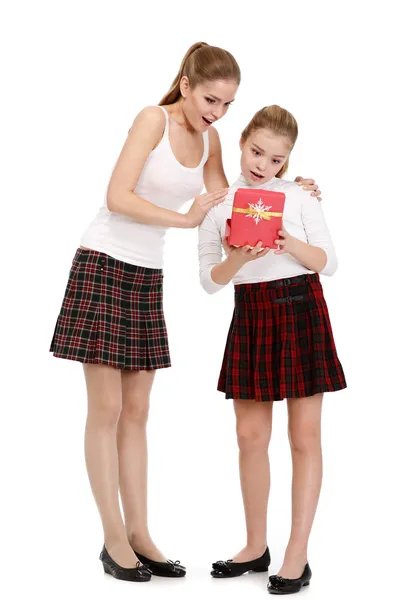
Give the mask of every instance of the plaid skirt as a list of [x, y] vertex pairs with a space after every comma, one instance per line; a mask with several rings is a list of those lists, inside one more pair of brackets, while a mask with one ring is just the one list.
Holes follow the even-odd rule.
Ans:
[[345, 375], [337, 355], [327, 307], [318, 274], [310, 274], [276, 281], [235, 285], [235, 308], [229, 331], [217, 389], [231, 399], [252, 399], [256, 401], [276, 401], [285, 399], [306, 397], [325, 392], [337, 391], [346, 387]]
[[74, 360], [84, 363], [101, 363], [121, 369], [136, 370], [150, 370], [163, 368], [171, 366], [167, 333], [163, 310], [163, 274], [161, 269], [152, 269], [133, 265], [120, 261], [100, 252], [78, 248], [73, 261], [64, 297], [51, 344], [50, 350], [56, 357]]

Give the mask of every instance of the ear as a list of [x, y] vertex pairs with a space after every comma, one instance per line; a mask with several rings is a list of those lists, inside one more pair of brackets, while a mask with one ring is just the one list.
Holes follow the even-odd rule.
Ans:
[[183, 76], [181, 79], [180, 84], [180, 88], [181, 94], [183, 98], [186, 98], [190, 89], [190, 87], [189, 80], [187, 76]]
[[243, 139], [243, 137], [241, 137], [239, 142], [239, 146], [241, 151], [243, 150], [244, 143], [245, 143]]

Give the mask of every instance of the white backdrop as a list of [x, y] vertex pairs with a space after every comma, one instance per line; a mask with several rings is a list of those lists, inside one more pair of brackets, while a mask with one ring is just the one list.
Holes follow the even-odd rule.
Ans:
[[[226, 171], [230, 182], [238, 176], [240, 132], [258, 108], [275, 102], [290, 110], [299, 121], [300, 135], [291, 160], [289, 179], [299, 175], [316, 178], [323, 193], [323, 206], [341, 264], [335, 277], [323, 281], [340, 358], [347, 376], [348, 390], [325, 396], [323, 428], [325, 471], [320, 504], [311, 539], [309, 557], [314, 576], [308, 598], [367, 597], [371, 591], [391, 590], [399, 537], [396, 451], [399, 447], [399, 344], [397, 230], [399, 199], [392, 182], [398, 172], [399, 98], [396, 94], [398, 36], [391, 2], [302, 2], [194, 3], [172, 0], [168, 3], [18, 0], [4, 3], [0, 17], [3, 82], [1, 119], [2, 283], [2, 438], [1, 552], [3, 597], [70, 598], [72, 594], [119, 598], [192, 597], [266, 597], [267, 574], [256, 574], [229, 581], [214, 581], [209, 576], [211, 561], [229, 558], [245, 544], [232, 405], [215, 388], [233, 305], [232, 288], [208, 297], [198, 282], [197, 231], [169, 231], [165, 259], [165, 308], [174, 368], [157, 373], [149, 425], [150, 469], [150, 517], [152, 536], [164, 553], [189, 567], [185, 581], [156, 580], [141, 588], [105, 577], [97, 557], [102, 544], [101, 526], [87, 480], [83, 455], [86, 396], [81, 365], [51, 357], [48, 350], [72, 260], [81, 234], [102, 203], [108, 179], [134, 117], [143, 106], [157, 104], [172, 82], [187, 47], [200, 40], [229, 49], [241, 65], [243, 79], [236, 101], [219, 125]], [[269, 517], [270, 574], [279, 569], [289, 532], [291, 464], [286, 432], [286, 402], [276, 404], [271, 448], [272, 484]]]

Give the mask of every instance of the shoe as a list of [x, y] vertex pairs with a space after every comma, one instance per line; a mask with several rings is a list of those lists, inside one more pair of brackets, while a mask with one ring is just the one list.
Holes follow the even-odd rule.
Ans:
[[233, 562], [232, 560], [224, 561], [219, 561], [212, 564], [212, 568], [211, 575], [215, 578], [227, 578], [240, 576], [248, 571], [261, 572], [267, 572], [271, 561], [270, 556], [269, 549], [267, 546], [265, 553], [260, 557], [254, 560], [245, 562]]
[[151, 580], [151, 572], [147, 569], [145, 565], [140, 565], [140, 562], [137, 562], [136, 568], [128, 568], [122, 567], [115, 562], [108, 553], [104, 545], [99, 557], [103, 564], [104, 572], [113, 576], [114, 578], [127, 581], [143, 582]]
[[172, 562], [174, 561], [167, 560], [167, 562], [160, 562], [154, 561], [137, 552], [134, 550], [135, 554], [143, 564], [145, 564], [151, 573], [153, 575], [161, 577], [184, 577], [186, 574], [186, 568], [178, 561]]
[[268, 590], [271, 594], [281, 595], [286, 594], [290, 594], [299, 592], [302, 588], [309, 585], [312, 574], [311, 570], [308, 563], [307, 563], [304, 569], [303, 573], [300, 578], [294, 579], [289, 579], [281, 577], [277, 575], [273, 575], [269, 577]]

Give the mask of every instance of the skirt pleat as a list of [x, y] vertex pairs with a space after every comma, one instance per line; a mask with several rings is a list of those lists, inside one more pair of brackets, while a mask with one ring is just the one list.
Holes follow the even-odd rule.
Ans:
[[327, 307], [318, 274], [311, 274], [290, 279], [288, 284], [279, 285], [275, 282], [264, 282], [256, 284], [244, 284], [235, 286], [235, 306], [226, 344], [217, 390], [224, 392], [227, 398], [242, 399], [253, 399], [257, 401], [273, 401], [310, 396], [320, 393], [340, 390], [346, 387], [345, 377], [337, 354]]
[[57, 321], [50, 349], [54, 356], [86, 363], [106, 364], [116, 368], [132, 370], [151, 370], [171, 366], [167, 332], [163, 310], [163, 277], [162, 270], [136, 266], [120, 261], [100, 252], [78, 248], [73, 261], [60, 312]]

